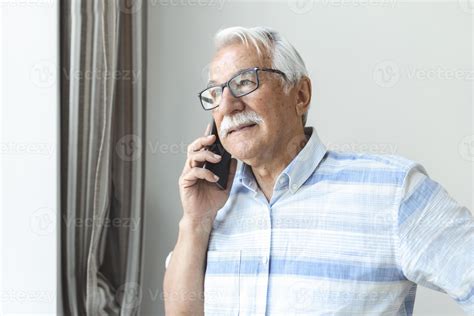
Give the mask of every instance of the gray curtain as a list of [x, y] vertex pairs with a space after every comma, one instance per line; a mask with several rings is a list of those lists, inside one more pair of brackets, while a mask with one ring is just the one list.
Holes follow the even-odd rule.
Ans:
[[143, 231], [144, 156], [142, 152], [145, 142], [145, 75], [146, 1], [80, 0], [63, 0], [60, 7], [61, 87], [61, 270], [62, 308], [65, 315], [138, 315], [141, 298]]

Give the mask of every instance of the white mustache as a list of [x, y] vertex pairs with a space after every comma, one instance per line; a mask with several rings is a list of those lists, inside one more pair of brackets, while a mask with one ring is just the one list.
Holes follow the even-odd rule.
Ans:
[[263, 122], [263, 120], [257, 113], [253, 112], [240, 112], [230, 117], [225, 115], [220, 125], [220, 135], [223, 135], [223, 137], [226, 137], [231, 129], [236, 128], [242, 125], [255, 124], [259, 124]]

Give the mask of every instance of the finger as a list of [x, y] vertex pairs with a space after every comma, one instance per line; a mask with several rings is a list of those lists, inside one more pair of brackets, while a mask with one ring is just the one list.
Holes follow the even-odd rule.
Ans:
[[215, 136], [216, 135], [212, 134], [211, 135], [200, 137], [194, 141], [188, 146], [188, 151], [187, 149], [188, 154], [198, 151], [207, 146], [211, 145], [215, 140]]
[[218, 180], [213, 172], [207, 169], [201, 168], [191, 168], [187, 173], [183, 174], [182, 179], [182, 183], [184, 187], [188, 187], [194, 185], [199, 179], [206, 180], [210, 182], [217, 182]]
[[202, 166], [204, 162], [208, 161], [214, 163], [216, 163], [221, 160], [221, 156], [210, 151], [199, 151], [197, 152], [191, 153], [189, 157], [188, 162], [190, 168], [196, 167], [200, 167]]

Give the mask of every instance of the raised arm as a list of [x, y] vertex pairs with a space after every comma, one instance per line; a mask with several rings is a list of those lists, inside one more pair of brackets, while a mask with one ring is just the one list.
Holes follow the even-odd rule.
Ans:
[[[187, 159], [179, 180], [180, 197], [183, 209], [183, 216], [179, 223], [178, 239], [169, 261], [164, 277], [163, 287], [164, 293], [165, 311], [166, 315], [204, 315], [204, 279], [207, 249], [212, 225], [218, 210], [224, 205], [228, 198], [232, 185], [238, 161], [232, 159], [230, 171], [226, 190], [221, 190], [213, 182], [217, 181], [212, 172], [202, 167], [205, 161], [216, 162], [221, 159], [215, 157], [211, 151], [206, 150], [206, 146], [211, 145], [215, 140], [215, 135], [199, 137], [188, 146]], [[209, 124], [204, 135], [209, 133]]]

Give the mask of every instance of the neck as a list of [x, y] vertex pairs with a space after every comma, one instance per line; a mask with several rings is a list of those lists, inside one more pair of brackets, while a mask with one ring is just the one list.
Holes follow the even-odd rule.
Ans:
[[267, 197], [268, 201], [271, 196], [276, 179], [281, 173], [299, 153], [306, 144], [309, 138], [304, 133], [303, 129], [301, 132], [290, 138], [290, 141], [284, 142], [279, 150], [272, 152], [269, 158], [259, 163], [253, 163], [251, 166], [252, 171], [259, 186], [263, 191]]

